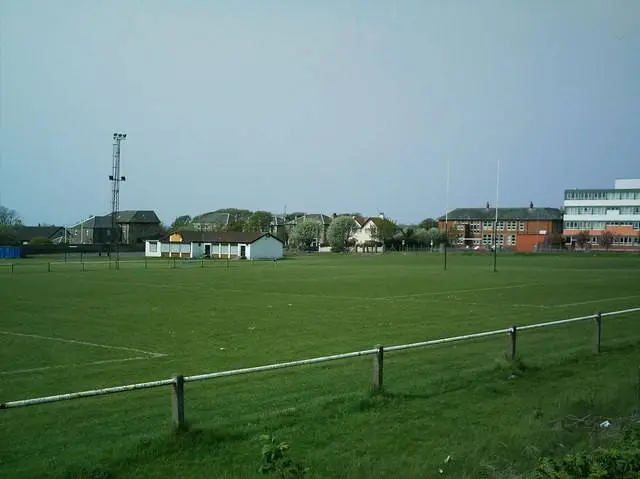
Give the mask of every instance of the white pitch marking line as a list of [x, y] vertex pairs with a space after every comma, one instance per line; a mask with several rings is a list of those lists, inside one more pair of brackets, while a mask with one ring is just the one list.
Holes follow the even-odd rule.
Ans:
[[102, 344], [70, 339], [30, 334], [7, 331], [0, 331], [0, 334], [46, 340], [82, 345], [114, 350], [120, 350], [145, 354], [151, 356], [164, 356], [165, 354], [147, 351], [134, 348], [119, 346], [114, 346]]
[[0, 371], [0, 376], [24, 373], [38, 372], [56, 369], [66, 369], [76, 367], [83, 367], [90, 366], [113, 363], [152, 359], [158, 357], [167, 356], [163, 354], [156, 354], [152, 356], [142, 356], [126, 358], [105, 360], [96, 361], [87, 363], [62, 365], [48, 366], [35, 368], [7, 371]]
[[417, 297], [441, 295], [462, 293], [484, 291], [499, 290], [519, 288], [541, 284], [539, 283], [520, 283], [522, 284], [509, 285], [471, 289], [455, 290], [441, 291], [418, 293], [406, 295], [376, 297], [370, 299], [379, 300], [388, 300], [410, 298]]
[[596, 299], [570, 303], [566, 303], [554, 305], [549, 305], [545, 307], [549, 308], [560, 308], [574, 306], [590, 304], [622, 300], [627, 299], [631, 299], [640, 297], [640, 295], [631, 295], [629, 296], [615, 297]]

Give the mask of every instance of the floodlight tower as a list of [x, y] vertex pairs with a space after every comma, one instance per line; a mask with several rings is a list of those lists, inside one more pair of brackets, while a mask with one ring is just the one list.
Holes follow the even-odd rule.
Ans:
[[119, 269], [119, 252], [120, 234], [119, 234], [117, 218], [119, 210], [119, 203], [120, 183], [126, 180], [125, 176], [120, 176], [120, 163], [121, 141], [125, 140], [127, 135], [124, 133], [113, 133], [113, 149], [112, 172], [108, 179], [112, 182], [112, 209], [111, 218], [112, 222], [111, 227], [111, 250], [113, 251], [115, 245], [116, 259], [116, 269]]

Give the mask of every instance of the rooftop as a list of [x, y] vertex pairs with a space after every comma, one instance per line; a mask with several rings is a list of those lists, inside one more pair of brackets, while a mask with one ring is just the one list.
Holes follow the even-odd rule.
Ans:
[[[498, 220], [562, 220], [563, 216], [562, 212], [559, 208], [533, 207], [506, 207], [504, 208], [498, 207]], [[448, 219], [452, 221], [471, 220], [494, 220], [496, 216], [496, 211], [495, 207], [483, 208], [460, 208], [452, 210], [448, 214]], [[442, 216], [438, 219], [444, 221], [447, 216]]]

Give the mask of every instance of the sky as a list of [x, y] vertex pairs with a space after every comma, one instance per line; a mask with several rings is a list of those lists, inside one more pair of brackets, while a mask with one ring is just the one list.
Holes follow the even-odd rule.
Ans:
[[281, 211], [383, 213], [401, 223], [413, 223], [457, 207], [482, 207], [487, 202], [504, 206], [562, 206], [564, 188], [611, 188], [616, 178], [640, 178], [640, 1], [540, 0], [527, 2], [487, 0], [319, 1], [91, 0], [0, 0], [0, 204], [18, 211], [26, 223], [71, 224], [89, 216], [109, 213], [111, 206], [112, 135], [115, 131], [127, 133], [121, 152], [121, 209], [154, 209], [165, 224], [182, 214], [194, 215], [224, 207]]

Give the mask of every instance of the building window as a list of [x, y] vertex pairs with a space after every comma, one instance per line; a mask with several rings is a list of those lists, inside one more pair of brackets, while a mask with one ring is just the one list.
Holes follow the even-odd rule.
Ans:
[[507, 237], [507, 245], [516, 245], [516, 235], [510, 235], [508, 236]]
[[516, 221], [511, 221], [507, 222], [507, 230], [510, 231], [516, 231], [518, 228], [518, 222]]
[[485, 230], [489, 230], [493, 229], [493, 223], [490, 221], [484, 221], [483, 224], [483, 229]]
[[504, 230], [504, 226], [505, 226], [503, 221], [498, 221], [497, 224], [496, 229], [500, 231]]
[[471, 223], [471, 232], [474, 233], [479, 233], [481, 230], [481, 223], [476, 221]]
[[488, 245], [492, 244], [492, 240], [493, 236], [490, 234], [484, 234], [482, 238], [482, 242], [484, 245]]
[[502, 235], [498, 235], [496, 238], [496, 244], [501, 246], [504, 245], [504, 236]]
[[154, 253], [156, 253], [158, 250], [158, 243], [156, 242], [149, 242], [149, 252]]
[[522, 232], [525, 230], [525, 223], [521, 221], [520, 220], [518, 227], [519, 225], [519, 231]]

